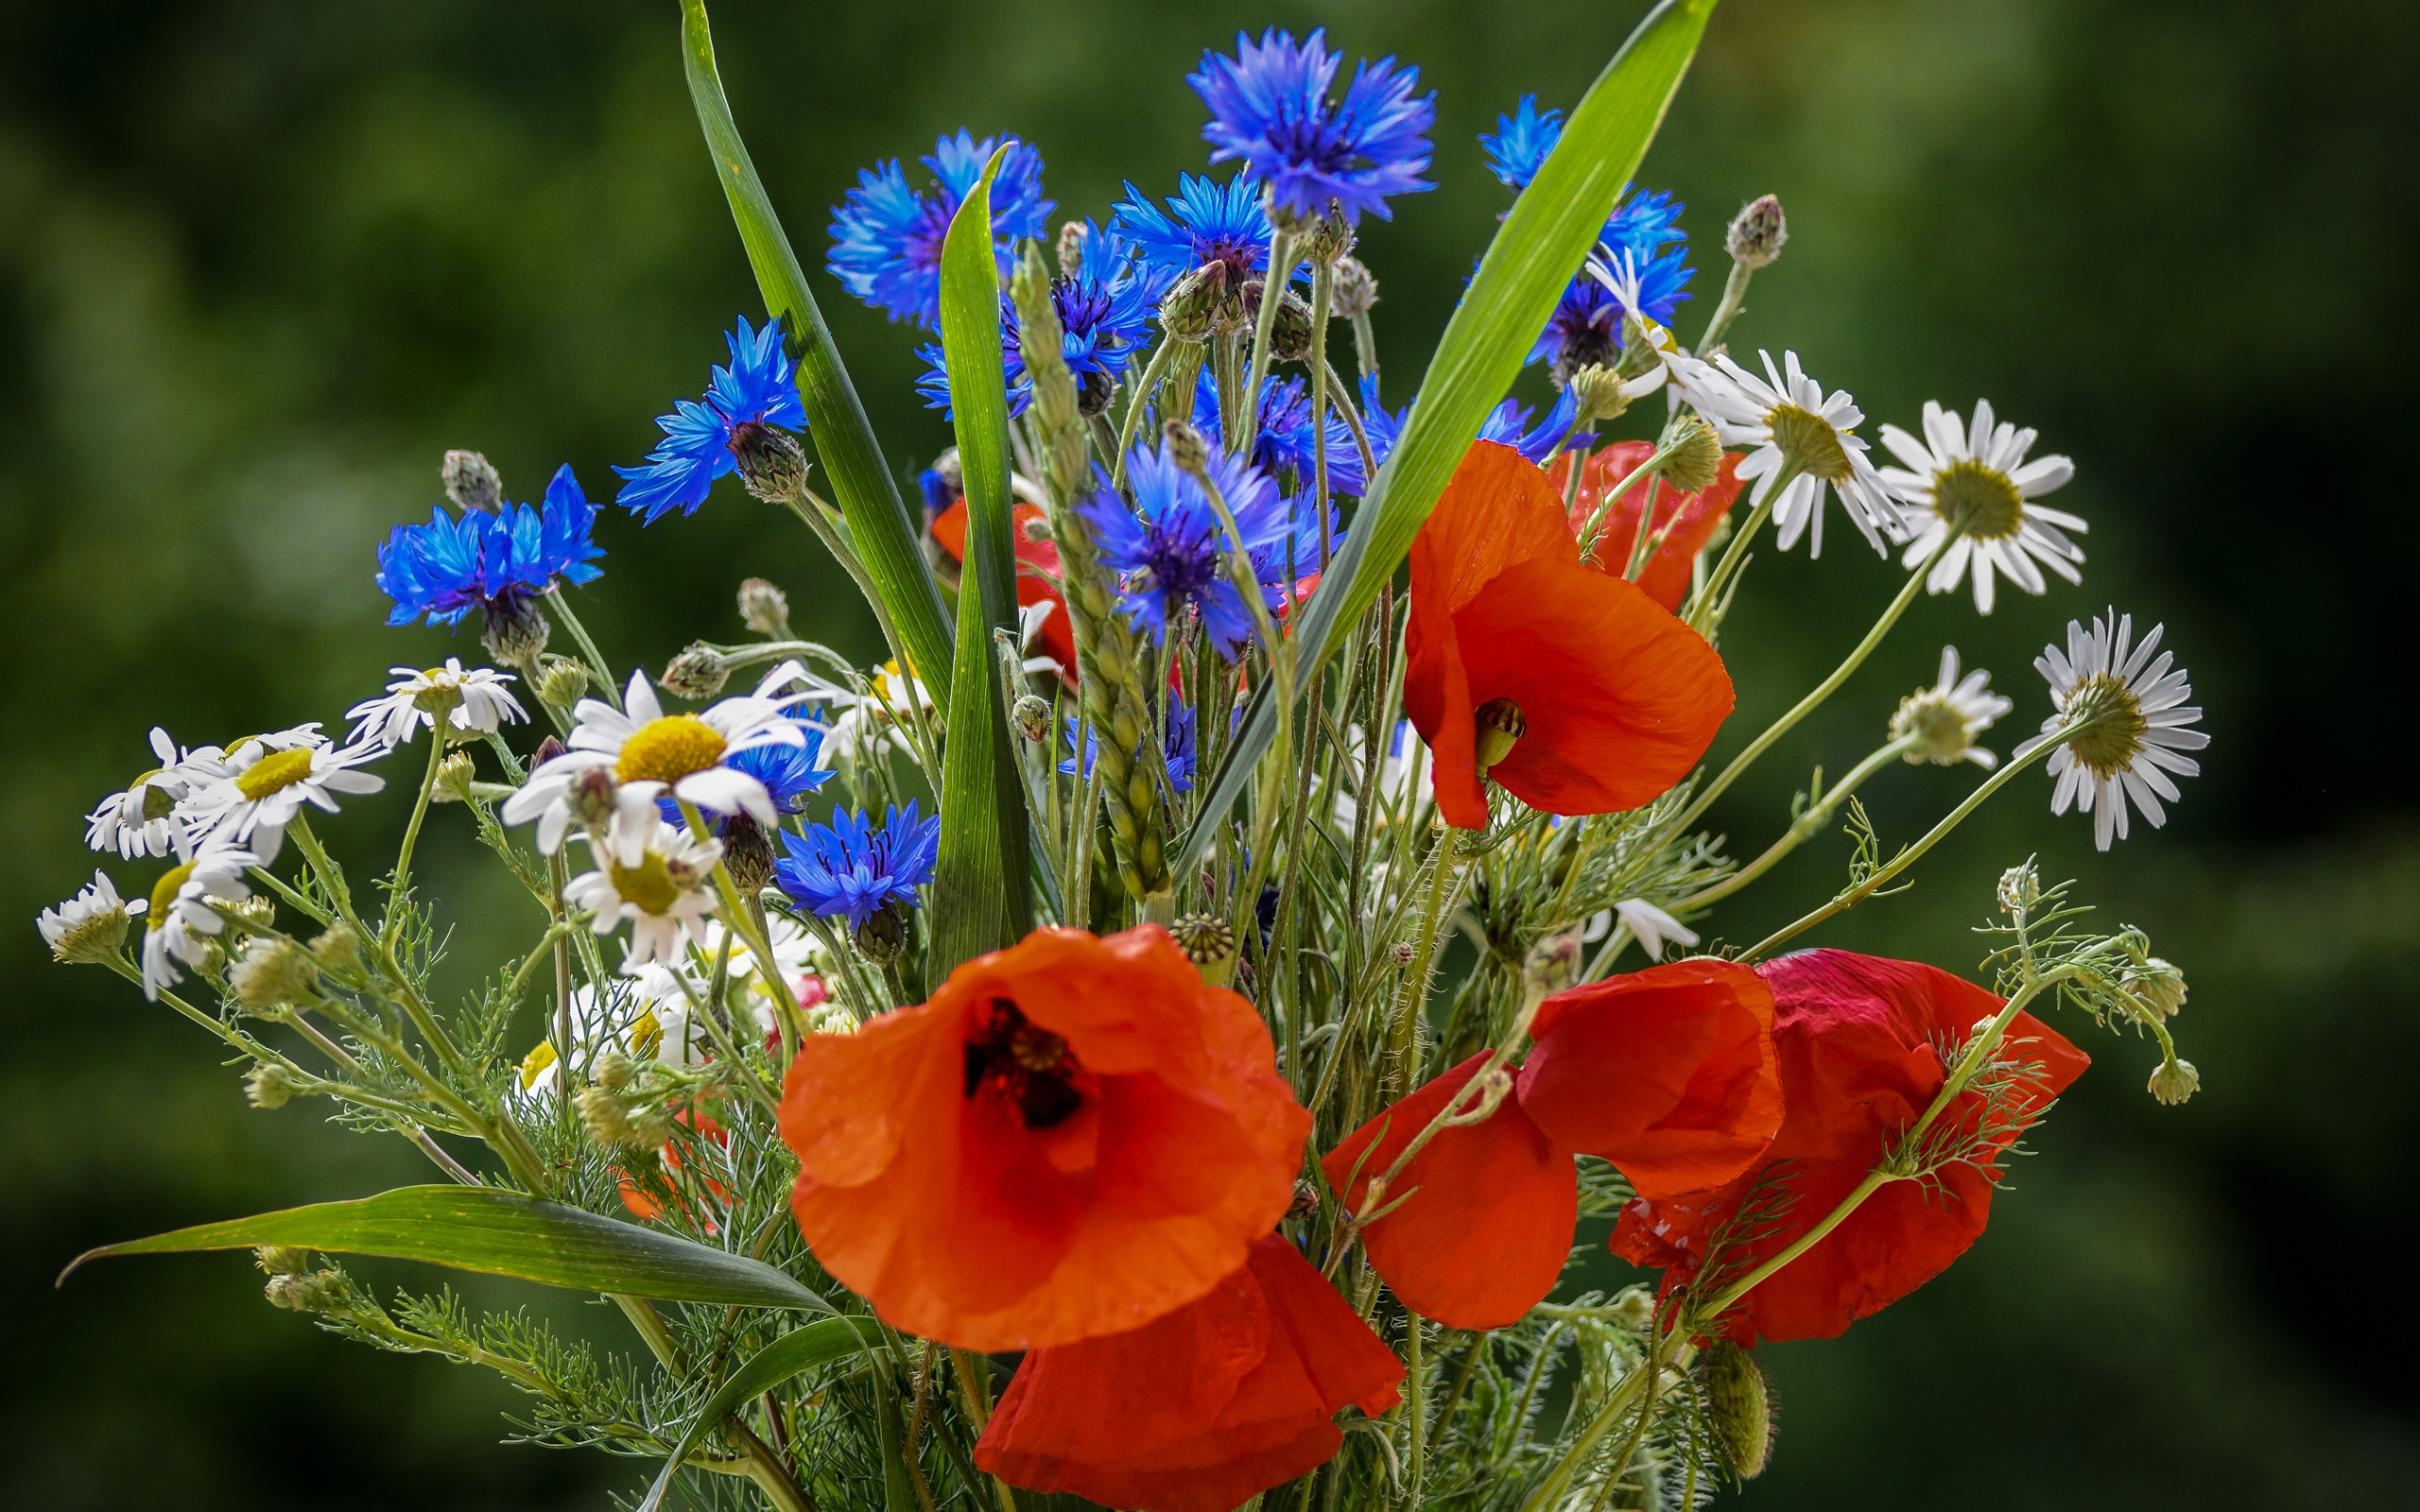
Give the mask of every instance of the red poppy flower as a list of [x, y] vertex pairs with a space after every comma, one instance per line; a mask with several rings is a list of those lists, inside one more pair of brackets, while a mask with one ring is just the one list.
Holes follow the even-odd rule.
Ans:
[[1147, 1512], [1224, 1512], [1329, 1460], [1343, 1443], [1333, 1414], [1349, 1403], [1374, 1417], [1397, 1404], [1404, 1366], [1329, 1283], [1279, 1235], [1254, 1241], [1245, 1263], [1198, 1300], [1133, 1332], [1032, 1351], [1022, 1362], [975, 1449], [977, 1466], [1015, 1486], [1041, 1492], [1069, 1492], [1100, 1504]]
[[[1644, 1196], [1625, 1209], [1613, 1240], [1614, 1251], [1639, 1264], [1666, 1268], [1666, 1288], [1697, 1274], [1716, 1235], [1751, 1201], [1777, 1217], [1760, 1225], [1721, 1262], [1726, 1275], [1744, 1275], [1827, 1216], [1928, 1107], [1947, 1075], [1938, 1046], [1962, 1042], [1977, 1022], [1998, 1014], [2004, 1003], [1986, 989], [1927, 965], [1825, 950], [1789, 955], [1757, 968], [1775, 994], [1775, 1030], [1788, 1116], [1759, 1169], [1718, 1189], [1674, 1197]], [[1935, 1277], [1972, 1244], [1987, 1224], [1996, 1177], [1961, 1163], [1939, 1171], [1933, 1182], [1899, 1181], [1883, 1186], [1812, 1248], [1759, 1284], [1723, 1320], [1737, 1343], [1834, 1336]], [[2010, 1109], [2022, 1121], [2034, 1115], [2083, 1072], [2089, 1057], [2030, 1014], [2019, 1013], [2008, 1030], [2003, 1055], [2039, 1067]], [[1984, 1096], [1970, 1091], [1945, 1112], [1946, 1126], [1983, 1136]], [[2005, 1148], [2015, 1133], [1988, 1133], [1988, 1143]]]
[[962, 964], [926, 1003], [881, 1015], [854, 1034], [810, 1036], [790, 1066], [779, 1122], [802, 1166], [792, 1202], [803, 1233], [823, 1267], [895, 1326], [966, 1349], [1030, 1349], [1134, 1329], [1201, 1297], [1232, 1272], [1288, 1208], [1309, 1121], [1276, 1071], [1270, 1032], [1244, 998], [1206, 985], [1163, 929], [1148, 925], [1104, 939], [1078, 930], [1043, 928], [1016, 946]]
[[[1028, 529], [1047, 520], [1042, 508], [1021, 502], [1012, 507], [1011, 524], [1014, 555], [1018, 562], [1015, 592], [1021, 608], [1047, 602], [1054, 607], [1036, 636], [1041, 651], [1058, 661], [1067, 683], [1074, 685], [1079, 673], [1071, 619], [1056, 585], [1061, 568], [1055, 543], [1047, 535], [1036, 541]], [[931, 535], [954, 561], [964, 564], [969, 515], [962, 496], [931, 521]]]
[[[1735, 473], [1742, 455], [1731, 452], [1723, 455], [1715, 483], [1701, 492], [1685, 493], [1659, 486], [1651, 529], [1665, 532], [1635, 581], [1650, 597], [1676, 613], [1691, 586], [1693, 562], [1735, 501], [1742, 486]], [[1595, 513], [1607, 491], [1642, 466], [1656, 449], [1651, 441], [1620, 441], [1594, 454], [1582, 471], [1580, 492], [1569, 516], [1576, 535]], [[1643, 479], [1623, 492], [1607, 512], [1594, 564], [1616, 576], [1624, 576], [1634, 548], [1649, 484]], [[1558, 491], [1567, 483], [1570, 462], [1566, 453], [1547, 472]]]
[[[1581, 566], [1561, 495], [1544, 472], [1506, 446], [1478, 441], [1469, 452], [1411, 548], [1405, 710], [1434, 752], [1433, 780], [1440, 811], [1454, 826], [1478, 830], [1488, 822], [1484, 780], [1490, 776], [1535, 808], [1566, 816], [1632, 809], [1664, 793], [1697, 763], [1734, 703], [1731, 683], [1713, 647], [1639, 588], [1616, 575]], [[1509, 750], [1483, 769], [1478, 747], [1482, 706], [1496, 727], [1526, 726]]]
[[[1532, 1025], [1533, 1044], [1511, 1092], [1484, 1123], [1440, 1130], [1380, 1198], [1409, 1197], [1361, 1232], [1370, 1261], [1407, 1307], [1452, 1327], [1484, 1330], [1512, 1324], [1548, 1294], [1568, 1258], [1577, 1212], [1576, 1150], [1608, 1159], [1643, 1193], [1668, 1194], [1731, 1179], [1758, 1160], [1783, 1120], [1770, 991], [1749, 968], [1716, 959], [1691, 959], [1573, 988], [1546, 999]], [[1483, 1054], [1434, 1079], [1357, 1130], [1322, 1160], [1322, 1168], [1355, 1211], [1365, 1206], [1369, 1187], [1485, 1062]]]

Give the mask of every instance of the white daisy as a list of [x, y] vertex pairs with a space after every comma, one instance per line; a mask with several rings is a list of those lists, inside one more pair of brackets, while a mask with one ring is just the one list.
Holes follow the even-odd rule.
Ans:
[[2062, 487], [2074, 475], [2073, 462], [2062, 455], [2024, 460], [2038, 432], [1997, 421], [1988, 402], [1978, 401], [1971, 427], [1929, 400], [1924, 407], [1922, 439], [1890, 423], [1881, 427], [1882, 443], [1908, 467], [1883, 469], [1879, 475], [1906, 505], [1905, 524], [1913, 536], [1902, 562], [1913, 568], [1950, 541], [1927, 579], [1929, 593], [1948, 593], [1972, 567], [1972, 589], [1978, 612], [1989, 614], [1994, 607], [1995, 571], [2030, 593], [2040, 595], [2047, 586], [2036, 562], [2077, 583], [2083, 552], [2063, 531], [2086, 531], [2083, 519], [2031, 502]]
[[458, 659], [448, 658], [443, 666], [416, 671], [406, 666], [389, 668], [400, 679], [389, 684], [387, 696], [357, 704], [347, 715], [358, 721], [350, 738], [356, 746], [372, 740], [390, 747], [408, 744], [422, 728], [433, 728], [442, 716], [453, 738], [495, 732], [505, 722], [526, 722], [527, 714], [505, 685], [513, 680], [510, 676], [484, 668], [465, 671]]
[[1962, 759], [1988, 769], [1996, 766], [1996, 754], [1973, 743], [1977, 735], [2013, 709], [2013, 700], [1989, 690], [1990, 673], [1979, 668], [1961, 678], [1959, 656], [1954, 646], [1944, 646], [1937, 684], [1928, 690], [1921, 688], [1902, 700], [1889, 726], [1892, 740], [1919, 737], [1903, 758], [1909, 764], [1950, 765]]
[[1827, 485], [1839, 495], [1844, 512], [1878, 554], [1884, 552], [1882, 534], [1897, 539], [1902, 531], [1899, 515], [1869, 458], [1866, 442], [1852, 433], [1864, 418], [1846, 390], [1825, 394], [1821, 385], [1805, 373], [1793, 351], [1777, 370], [1769, 352], [1760, 352], [1767, 377], [1760, 380], [1724, 353], [1708, 363], [1676, 355], [1667, 359], [1686, 397], [1717, 427], [1723, 444], [1754, 449], [1737, 470], [1738, 479], [1755, 484], [1751, 503], [1759, 506], [1786, 472], [1790, 478], [1772, 509], [1778, 547], [1789, 550], [1804, 532], [1809, 536], [1810, 557], [1821, 556], [1822, 498]]
[[579, 701], [567, 751], [540, 766], [502, 809], [509, 825], [539, 820], [538, 843], [546, 854], [558, 850], [572, 816], [573, 785], [588, 771], [604, 770], [620, 785], [639, 784], [719, 814], [746, 813], [770, 831], [781, 819], [761, 780], [723, 764], [738, 752], [773, 744], [804, 745], [804, 730], [784, 712], [794, 699], [769, 696], [800, 675], [796, 662], [786, 662], [760, 683], [755, 694], [723, 699], [699, 714], [665, 714], [644, 672], [634, 674], [625, 692], [625, 713], [595, 698]]
[[92, 882], [71, 900], [41, 912], [37, 927], [57, 962], [69, 963], [95, 963], [114, 957], [122, 946], [130, 919], [146, 912], [147, 900], [122, 901], [110, 877], [96, 868]]
[[683, 937], [704, 944], [707, 917], [716, 904], [709, 880], [722, 850], [718, 841], [702, 840], [664, 821], [655, 804], [660, 783], [639, 782], [624, 786], [617, 796], [616, 810], [605, 834], [588, 836], [596, 868], [572, 879], [564, 890], [567, 904], [593, 914], [592, 927], [599, 936], [613, 933], [626, 919], [634, 925], [624, 969], [657, 961], [678, 969]]
[[2016, 751], [2021, 756], [2056, 738], [2061, 746], [2048, 760], [2047, 768], [2057, 780], [2052, 813], [2064, 814], [2071, 804], [2095, 815], [2096, 845], [2104, 850], [2128, 833], [2128, 799], [2156, 827], [2165, 824], [2163, 801], [2182, 796], [2168, 773], [2196, 777], [2199, 763], [2180, 753], [2207, 746], [2207, 733], [2189, 728], [2201, 720], [2202, 709], [2184, 704], [2192, 693], [2185, 669], [2173, 667], [2173, 653], [2155, 652], [2165, 626], [2155, 627], [2135, 645], [2130, 618], [2112, 610], [2106, 619], [2096, 616], [2089, 630], [2071, 621], [2065, 652], [2053, 644], [2034, 663], [2048, 683], [2058, 712]]
[[260, 864], [260, 857], [222, 837], [205, 842], [192, 858], [169, 869], [156, 884], [148, 901], [142, 954], [143, 987], [147, 999], [156, 1000], [161, 991], [183, 980], [176, 961], [199, 968], [204, 963], [210, 938], [223, 931], [225, 920], [211, 905], [212, 902], [235, 902], [251, 896], [243, 879], [246, 868]]
[[215, 747], [182, 753], [164, 729], [154, 728], [148, 741], [161, 765], [138, 776], [123, 790], [103, 800], [88, 816], [87, 846], [95, 850], [115, 850], [124, 860], [170, 855], [177, 848], [180, 827], [173, 816], [178, 803], [189, 795], [193, 784], [192, 761], [214, 761], [221, 754]]
[[[1634, 323], [1646, 350], [1655, 355], [1652, 367], [1618, 385], [1618, 392], [1624, 400], [1637, 400], [1664, 387], [1670, 374], [1670, 361], [1680, 351], [1669, 330], [1643, 313], [1640, 266], [1632, 249], [1623, 249], [1618, 265], [1601, 255], [1602, 248], [1586, 263], [1584, 270], [1608, 289], [1624, 313], [1627, 324]], [[1624, 355], [1632, 351], [1625, 329]]]
[[371, 794], [384, 789], [384, 778], [352, 769], [386, 756], [390, 748], [381, 744], [337, 747], [317, 732], [316, 723], [270, 735], [249, 737], [230, 747], [219, 760], [194, 767], [202, 775], [186, 805], [196, 841], [214, 837], [247, 846], [267, 865], [280, 853], [285, 831], [306, 802], [332, 814], [340, 812], [334, 794]]
[[[634, 979], [601, 997], [594, 987], [580, 986], [568, 995], [576, 1063], [584, 1064], [607, 1050], [617, 1050], [642, 1059], [654, 1053], [663, 1035], [660, 1017], [665, 990], [677, 1000], [679, 988], [666, 976], [663, 980]], [[518, 1085], [525, 1093], [550, 1092], [559, 1079], [561, 1059], [552, 1038], [542, 1040], [527, 1054], [520, 1064]]]
[[1635, 898], [1618, 902], [1613, 905], [1613, 911], [1639, 942], [1650, 961], [1660, 960], [1668, 941], [1694, 948], [1702, 938], [1668, 914], [1641, 899]]

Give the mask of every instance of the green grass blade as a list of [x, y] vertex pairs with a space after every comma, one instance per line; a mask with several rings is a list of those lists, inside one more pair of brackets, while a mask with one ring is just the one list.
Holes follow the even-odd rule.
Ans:
[[695, 108], [769, 317], [786, 317], [812, 441], [863, 563], [895, 626], [913, 669], [945, 707], [950, 696], [952, 641], [949, 620], [908, 511], [835, 343], [735, 126], [716, 68], [713, 42], [703, 0], [682, 0], [684, 66]]
[[736, 1368], [700, 1408], [640, 1504], [636, 1512], [658, 1512], [676, 1472], [716, 1426], [755, 1396], [772, 1389], [811, 1369], [858, 1352], [869, 1352], [882, 1346], [878, 1327], [872, 1318], [839, 1316], [810, 1324], [782, 1336]]
[[480, 1188], [432, 1185], [403, 1188], [362, 1199], [320, 1204], [200, 1226], [90, 1250], [71, 1263], [59, 1278], [60, 1283], [87, 1262], [109, 1257], [277, 1246], [426, 1262], [458, 1269], [513, 1277], [576, 1290], [692, 1302], [832, 1312], [828, 1302], [784, 1272], [759, 1262], [666, 1233], [508, 1192]]
[[967, 566], [960, 589], [955, 683], [949, 699], [939, 856], [933, 893], [935, 963], [943, 971], [1021, 936], [1030, 922], [1027, 816], [994, 661], [993, 631], [1016, 626], [1007, 403], [1001, 335], [1000, 294], [989, 192], [1009, 146], [1003, 144], [960, 203], [944, 241], [940, 296], [941, 334], [968, 508]]
[[[1370, 488], [1349, 532], [1294, 631], [1303, 684], [1329, 655], [1339, 627], [1355, 624], [1394, 573], [1489, 412], [1507, 393], [1562, 293], [1579, 271], [1624, 186], [1635, 172], [1700, 43], [1716, 0], [1665, 0], [1640, 23], [1571, 114], [1555, 147], [1500, 227], [1435, 352], [1400, 439]], [[1277, 726], [1267, 684], [1263, 684], [1202, 801], [1174, 869], [1189, 876], [1249, 782]]]

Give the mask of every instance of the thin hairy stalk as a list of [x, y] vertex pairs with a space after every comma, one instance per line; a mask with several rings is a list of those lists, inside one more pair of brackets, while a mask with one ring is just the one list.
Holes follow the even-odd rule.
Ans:
[[1744, 300], [1753, 273], [1748, 265], [1735, 260], [1720, 298], [1695, 349], [1698, 353], [1709, 356], [1716, 351], [1730, 326], [1744, 310]]
[[[905, 678], [923, 687], [922, 675], [908, 657], [895, 624], [869, 573], [826, 515], [830, 507], [802, 485], [796, 495], [785, 501], [848, 573], [873, 611], [890, 657]], [[937, 791], [941, 768], [926, 700], [910, 693], [905, 698], [909, 706], [908, 725], [917, 761]]]
[[419, 835], [431, 800], [445, 754], [444, 728], [446, 715], [439, 713], [431, 729], [429, 757], [388, 888], [389, 897], [380, 948], [390, 953], [406, 916], [404, 903], [407, 894], [411, 863]]
[[569, 606], [567, 595], [559, 587], [547, 594], [558, 618], [573, 635], [598, 683], [601, 696], [612, 708], [622, 709], [621, 686], [582, 623]]
[[[1250, 457], [1257, 439], [1259, 410], [1258, 396], [1269, 369], [1275, 319], [1298, 259], [1303, 238], [1276, 223], [1273, 215], [1269, 262], [1263, 284], [1263, 294], [1255, 322], [1250, 358], [1236, 402], [1237, 413], [1234, 425], [1227, 431], [1229, 455]], [[1323, 438], [1314, 436], [1314, 446], [1322, 445]]]
[[1129, 402], [1121, 421], [1113, 465], [1112, 487], [1122, 492], [1125, 487], [1128, 460], [1142, 416], [1148, 409], [1178, 350], [1183, 344], [1164, 335], [1157, 344], [1140, 380], [1129, 389]]
[[1879, 747], [1831, 787], [1755, 859], [1731, 876], [1668, 905], [1670, 912], [1701, 908], [1733, 895], [1762, 876], [1827, 822], [1842, 801], [1877, 770], [1905, 756], [1925, 739], [1921, 733], [1911, 733]]

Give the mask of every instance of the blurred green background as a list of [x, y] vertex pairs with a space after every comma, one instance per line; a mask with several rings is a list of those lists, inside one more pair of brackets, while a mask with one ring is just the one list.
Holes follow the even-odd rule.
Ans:
[[[2149, 1102], [2150, 1048], [2067, 1025], [2100, 1061], [2038, 1138], [1982, 1244], [1945, 1278], [1836, 1341], [1774, 1348], [1783, 1437], [1749, 1506], [2360, 1508], [2413, 1505], [2420, 1464], [2411, 1259], [2420, 1157], [2410, 1078], [2420, 1060], [2420, 834], [2411, 790], [2409, 347], [2420, 223], [2420, 10], [2404, 0], [1730, 0], [1643, 176], [1681, 193], [1716, 293], [1721, 224], [1751, 195], [1780, 193], [1794, 234], [1734, 341], [1794, 347], [1878, 421], [1985, 394], [2081, 468], [2061, 503], [2092, 520], [2086, 583], [1977, 619], [1964, 597], [1933, 601], [1720, 816], [1750, 850], [1778, 827], [1809, 765], [1847, 766], [1951, 640], [2018, 699], [2003, 750], [2046, 712], [2029, 658], [2069, 619], [2112, 602], [2169, 626], [2217, 739], [2169, 825], [2100, 856], [2030, 778], [1924, 866], [1918, 888], [1841, 919], [1823, 939], [1971, 970], [1996, 870], [2033, 850], [2191, 973], [2181, 1034], [2205, 1090], [2183, 1110]], [[202, 1040], [111, 977], [49, 965], [31, 917], [89, 875], [78, 816], [138, 769], [154, 722], [193, 742], [341, 713], [394, 664], [476, 651], [471, 635], [383, 628], [372, 548], [390, 524], [426, 518], [443, 448], [484, 448], [521, 498], [567, 459], [596, 495], [652, 441], [651, 417], [700, 387], [732, 314], [760, 308], [688, 112], [668, 0], [4, 3], [0, 3], [0, 813], [13, 848], [0, 900], [0, 1170], [12, 1196], [0, 1251], [0, 1502], [27, 1508], [596, 1507], [639, 1473], [628, 1463], [497, 1445], [509, 1394], [465, 1370], [347, 1347], [265, 1305], [242, 1257], [117, 1262], [53, 1293], [55, 1269], [87, 1244], [421, 1177], [408, 1149], [337, 1133], [303, 1108], [254, 1114]], [[1472, 139], [1525, 90], [1567, 107], [1643, 8], [1562, 0], [1161, 6], [1050, 0], [816, 6], [717, 5], [724, 76], [774, 196], [810, 265], [855, 169], [963, 125], [1039, 143], [1061, 214], [1104, 215], [1123, 178], [1160, 193], [1204, 159], [1184, 71], [1240, 26], [1324, 25], [1346, 55], [1400, 54], [1440, 93], [1436, 190], [1365, 229], [1392, 400], [1401, 404], [1503, 201]], [[657, 663], [693, 635], [735, 636], [731, 588], [750, 573], [786, 583], [809, 632], [871, 654], [871, 625], [804, 533], [731, 490], [692, 521], [600, 526], [611, 556], [581, 609], [618, 662]], [[1851, 644], [1897, 578], [1841, 529], [1824, 561], [1764, 554], [1725, 642], [1753, 730]], [[819, 272], [817, 287], [895, 465], [929, 456], [946, 434], [912, 397], [914, 337], [856, 307]], [[1829, 837], [1717, 922], [1749, 940], [1835, 885], [1845, 843]], [[1885, 837], [1911, 837], [1961, 792], [1965, 773], [1899, 767], [1865, 794]], [[443, 819], [429, 856], [479, 957], [485, 885]], [[393, 794], [348, 816], [337, 843], [367, 865], [400, 818]]]

